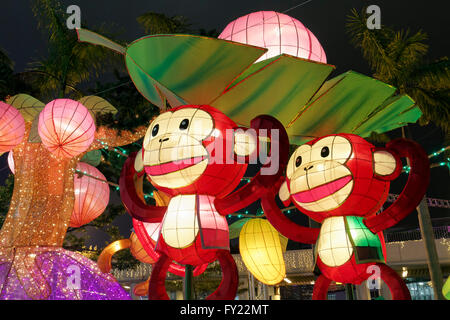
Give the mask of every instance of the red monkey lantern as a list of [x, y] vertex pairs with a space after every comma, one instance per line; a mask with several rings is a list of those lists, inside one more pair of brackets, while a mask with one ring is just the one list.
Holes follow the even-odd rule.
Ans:
[[[281, 123], [269, 116], [259, 116], [251, 121], [251, 127], [254, 131], [238, 128], [236, 124], [224, 114], [211, 106], [186, 105], [169, 110], [153, 120], [145, 136], [141, 158], [136, 159], [136, 154], [131, 155], [124, 165], [119, 182], [121, 198], [128, 212], [137, 220], [153, 223], [162, 221], [155, 249], [161, 255], [153, 269], [149, 285], [149, 299], [168, 299], [164, 284], [165, 277], [172, 260], [185, 265], [201, 266], [217, 260], [221, 263], [223, 277], [218, 289], [207, 299], [235, 299], [238, 283], [238, 275], [236, 265], [229, 251], [229, 238], [227, 222], [225, 216], [251, 204], [272, 189], [281, 178], [282, 164], [287, 161], [289, 145], [287, 135]], [[233, 192], [240, 182], [246, 170], [248, 161], [259, 149], [259, 136], [267, 136], [271, 142], [271, 160], [263, 165], [259, 173], [245, 186]], [[170, 195], [170, 203], [165, 207], [146, 205], [139, 196], [135, 183], [137, 174], [141, 175], [145, 172], [154, 187]]]
[[[321, 273], [315, 284], [312, 298], [319, 300], [326, 299], [329, 285], [333, 281], [344, 283], [359, 284], [371, 276], [375, 268], [379, 268], [381, 278], [390, 288], [393, 299], [404, 300], [411, 298], [408, 289], [397, 273], [385, 264], [384, 243], [381, 231], [394, 225], [411, 213], [424, 196], [429, 182], [429, 164], [427, 155], [417, 143], [404, 139], [393, 140], [383, 148], [377, 148], [359, 136], [351, 134], [340, 134], [317, 138], [298, 148], [291, 157], [286, 168], [286, 180], [281, 186], [279, 193], [280, 198], [286, 206], [292, 201], [298, 209], [322, 225], [320, 229], [303, 227], [296, 224], [283, 215], [276, 204], [273, 196], [262, 198], [262, 207], [268, 219], [277, 230], [290, 239], [305, 243], [316, 244], [315, 250], [316, 264]], [[399, 197], [392, 205], [378, 215], [376, 213], [386, 201], [391, 181], [398, 177], [402, 170], [401, 157], [409, 158], [411, 167], [407, 183]]]

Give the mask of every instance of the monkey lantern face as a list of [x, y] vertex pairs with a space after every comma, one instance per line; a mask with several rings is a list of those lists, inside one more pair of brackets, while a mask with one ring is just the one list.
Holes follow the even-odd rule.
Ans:
[[163, 113], [154, 119], [148, 129], [144, 139], [143, 162], [145, 171], [153, 184], [163, 191], [173, 195], [191, 193], [196, 193], [219, 196], [231, 192], [239, 183], [246, 170], [247, 164], [239, 164], [234, 161], [233, 149], [227, 148], [227, 139], [233, 139], [232, 131], [236, 128], [236, 124], [221, 112], [212, 107], [204, 105], [200, 106], [186, 105]]
[[317, 139], [299, 147], [290, 158], [286, 171], [287, 179], [287, 192], [296, 205], [300, 210], [319, 222], [330, 216], [347, 215], [363, 216], [374, 213], [380, 208], [387, 196], [389, 188], [389, 178], [395, 172], [399, 161], [390, 153], [385, 150], [378, 150], [371, 144], [358, 136], [350, 134], [342, 134], [340, 135], [332, 135]]

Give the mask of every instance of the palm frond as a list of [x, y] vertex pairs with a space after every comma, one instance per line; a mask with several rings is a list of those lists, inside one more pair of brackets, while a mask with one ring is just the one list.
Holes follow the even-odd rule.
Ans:
[[442, 89], [438, 89], [418, 87], [414, 87], [409, 90], [411, 98], [413, 98], [422, 111], [425, 122], [431, 121], [441, 128], [444, 132], [449, 133], [450, 131], [450, 103], [449, 105], [450, 97], [450, 91], [448, 88]]
[[59, 42], [64, 41], [70, 31], [65, 25], [62, 18], [66, 15], [59, 1], [51, 0], [32, 0], [32, 10], [36, 18], [37, 18], [38, 28], [45, 30], [49, 32], [49, 37], [50, 43], [54, 41]]
[[350, 41], [356, 48], [360, 48], [364, 57], [376, 74], [388, 74], [390, 76], [396, 72], [396, 67], [394, 63], [386, 50], [389, 41], [392, 37], [392, 31], [382, 25], [381, 29], [374, 29], [372, 30], [367, 27], [367, 18], [366, 8], [363, 8], [360, 13], [356, 9], [352, 9], [351, 14], [347, 16], [347, 24], [346, 22], [347, 33], [351, 36]]
[[151, 34], [164, 34], [181, 33], [185, 33], [189, 32], [190, 26], [187, 19], [183, 16], [177, 16], [169, 17], [163, 14], [159, 13], [152, 12], [148, 12], [141, 15], [137, 18], [137, 22], [143, 27], [146, 33]]
[[390, 58], [395, 64], [399, 66], [399, 71], [404, 70], [421, 62], [423, 58], [428, 52], [428, 45], [423, 42], [427, 40], [427, 34], [421, 31], [419, 31], [413, 35], [409, 35], [409, 30], [401, 30], [397, 32], [396, 31], [395, 35], [388, 45], [386, 50]]
[[443, 57], [431, 63], [418, 65], [409, 75], [409, 83], [416, 85], [421, 85], [422, 87], [429, 88], [435, 87], [436, 88], [442, 88], [442, 89], [450, 87], [450, 62], [447, 57]]

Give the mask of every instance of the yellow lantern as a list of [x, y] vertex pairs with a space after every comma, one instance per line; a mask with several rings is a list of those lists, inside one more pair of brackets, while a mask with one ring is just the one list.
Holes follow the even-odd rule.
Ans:
[[279, 234], [277, 230], [265, 219], [256, 218], [248, 221], [243, 227], [240, 233], [239, 240], [239, 246], [242, 259], [248, 270], [261, 282], [268, 285], [275, 285], [279, 283], [285, 278], [286, 272], [283, 254], [286, 248], [287, 243], [287, 239]]

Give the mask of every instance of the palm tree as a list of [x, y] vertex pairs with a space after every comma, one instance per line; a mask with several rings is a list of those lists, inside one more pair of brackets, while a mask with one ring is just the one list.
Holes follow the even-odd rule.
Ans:
[[96, 78], [105, 71], [111, 68], [111, 64], [119, 66], [120, 58], [109, 50], [99, 46], [92, 46], [85, 43], [78, 42], [77, 35], [75, 30], [69, 30], [66, 26], [65, 17], [68, 15], [62, 10], [61, 5], [58, 0], [33, 0], [32, 9], [38, 21], [38, 27], [45, 30], [48, 34], [48, 56], [35, 61], [30, 64], [31, 68], [23, 73], [23, 77], [40, 89], [41, 93], [40, 98], [47, 101], [57, 97], [63, 97], [67, 95], [74, 97], [80, 97], [82, 93], [79, 87], [80, 84]]
[[354, 8], [347, 19], [347, 31], [351, 37], [351, 42], [362, 51], [363, 55], [373, 72], [373, 77], [396, 87], [400, 94], [408, 94], [417, 104], [424, 113], [419, 123], [424, 124], [430, 121], [439, 127], [448, 135], [450, 114], [449, 99], [450, 95], [449, 62], [446, 56], [431, 62], [426, 59], [429, 47], [425, 42], [428, 34], [420, 30], [414, 34], [407, 30], [401, 30], [397, 31], [384, 26], [379, 29], [371, 30], [367, 28], [367, 16], [365, 8], [360, 13]]

